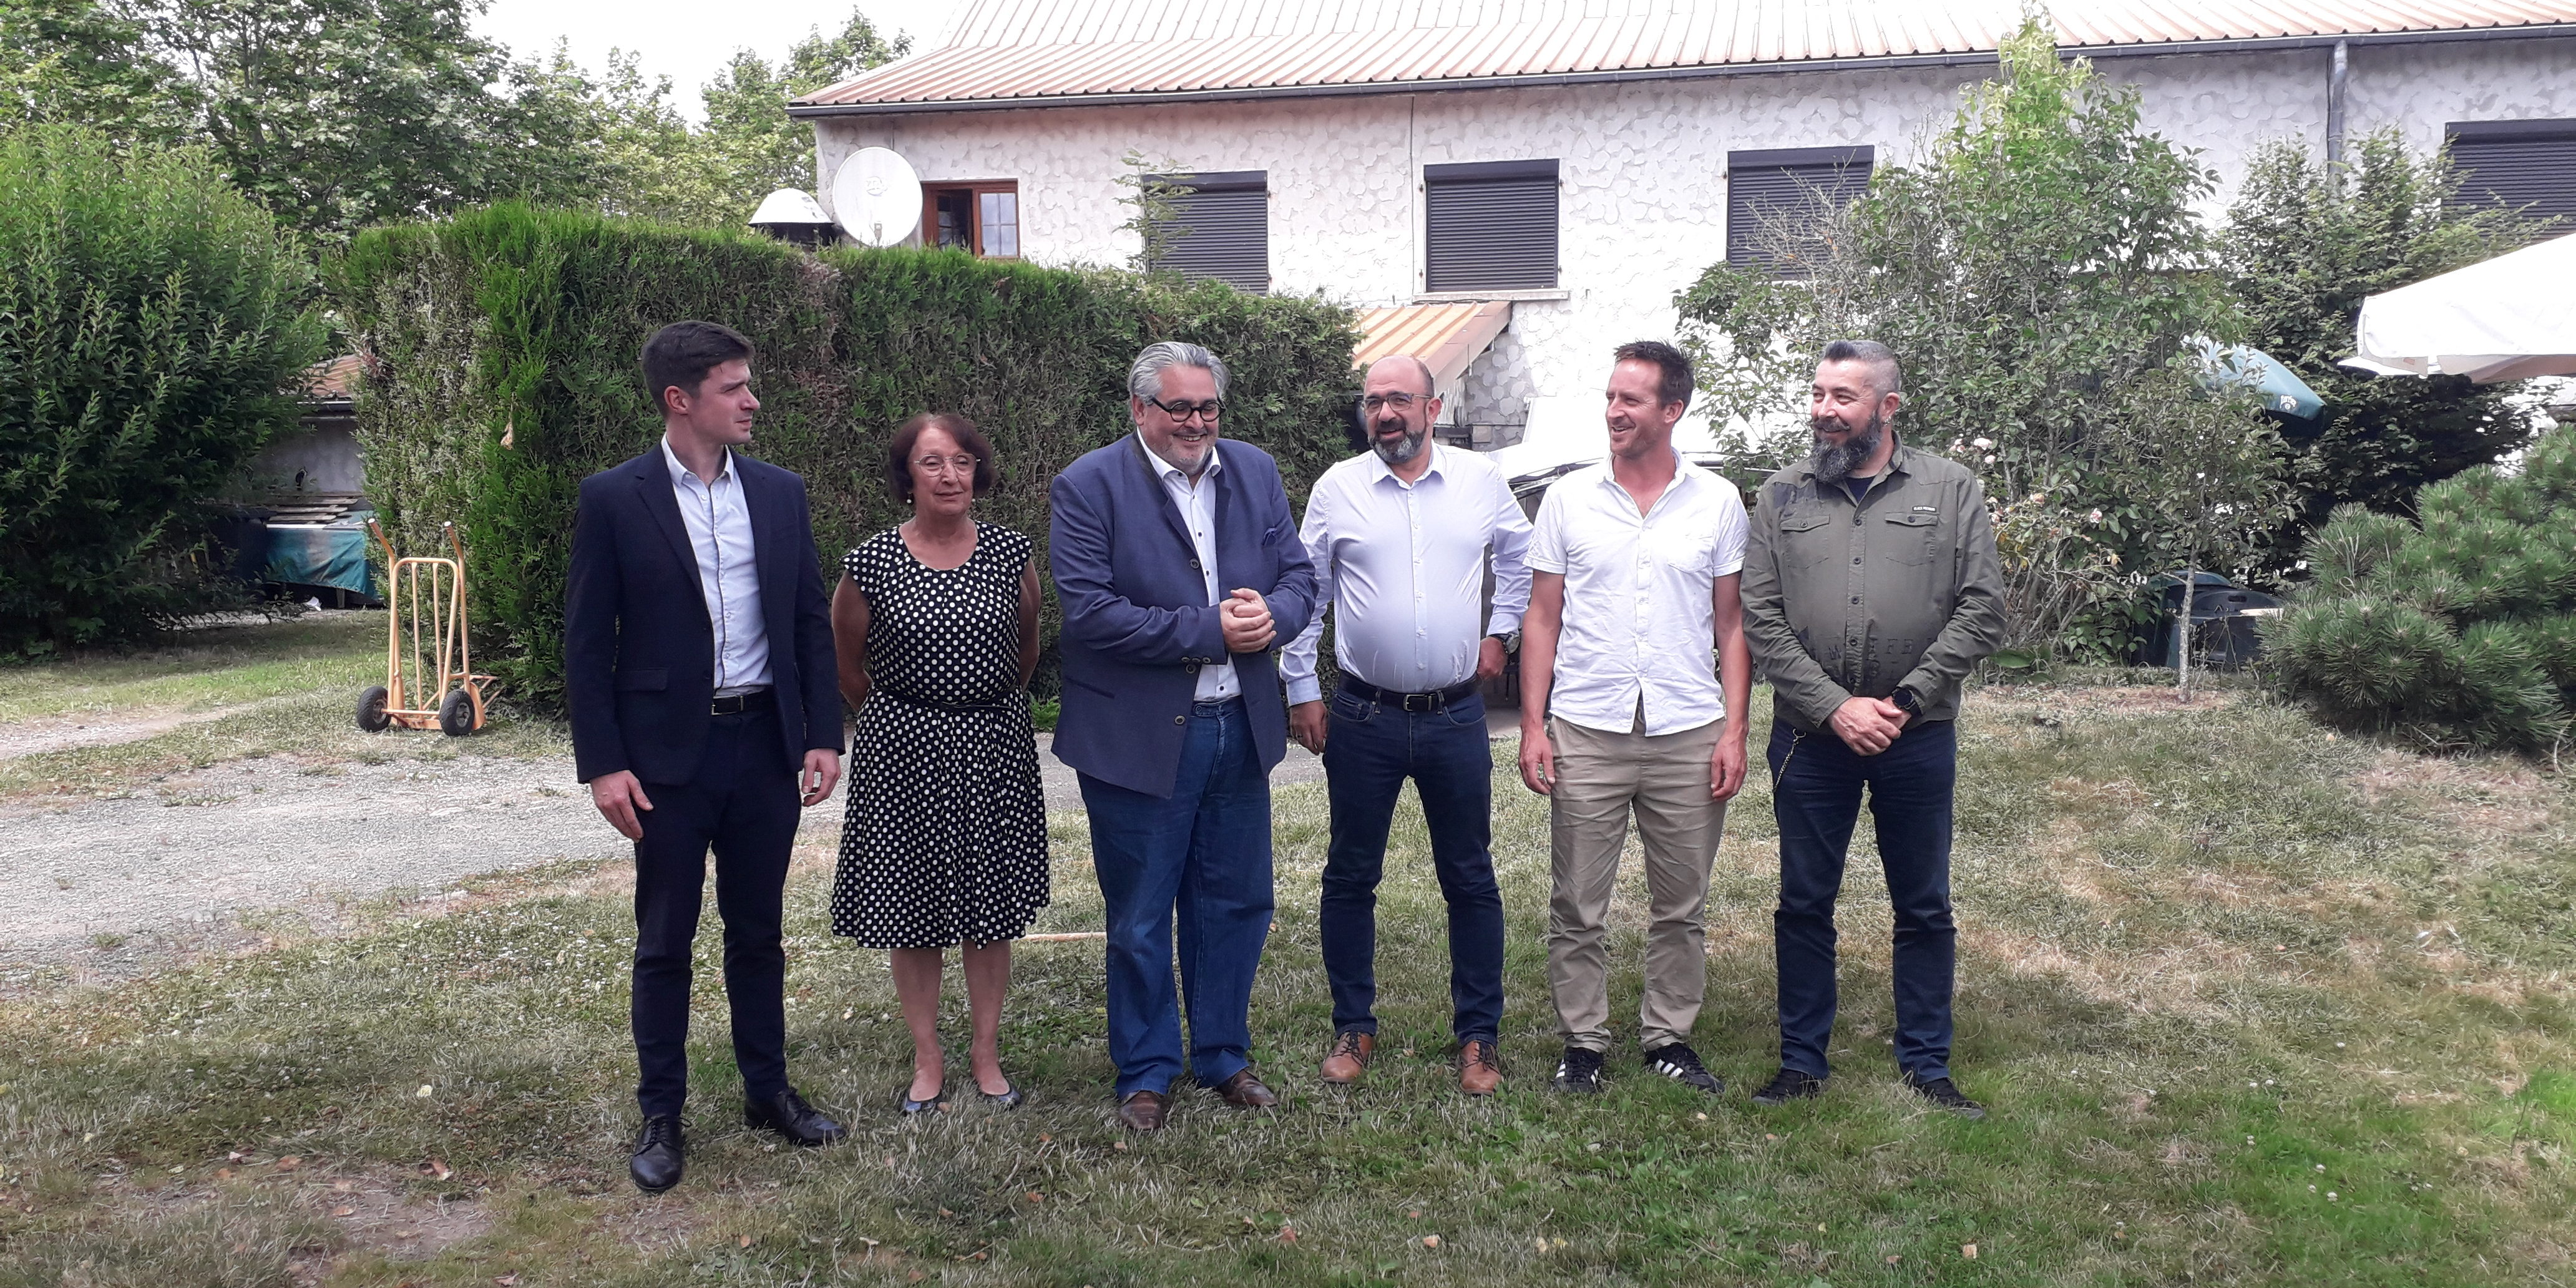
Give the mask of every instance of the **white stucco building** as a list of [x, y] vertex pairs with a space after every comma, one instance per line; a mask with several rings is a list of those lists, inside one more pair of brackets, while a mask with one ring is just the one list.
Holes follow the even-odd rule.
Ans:
[[[944, 44], [797, 101], [789, 110], [816, 126], [821, 190], [857, 149], [882, 145], [909, 160], [927, 189], [922, 238], [1052, 264], [1126, 262], [1137, 250], [1120, 180], [1130, 152], [1199, 177], [1176, 265], [1273, 292], [1314, 293], [1369, 310], [1372, 347], [1435, 348], [1454, 436], [1488, 446], [1518, 440], [1523, 424], [1590, 409], [1616, 343], [1673, 333], [1672, 296], [1714, 261], [1743, 254], [1747, 211], [1759, 196], [1909, 160], [1958, 105], [1961, 88], [1994, 74], [1996, 44], [2020, 22], [2017, 0], [979, 0]], [[2060, 49], [2141, 90], [2149, 126], [2193, 148], [2232, 186], [2254, 146], [2286, 136], [2318, 146], [2393, 124], [2426, 148], [2452, 137], [2480, 192], [2576, 215], [2576, 0], [2297, 0], [2261, 7], [2160, 0], [2097, 0], [2056, 17]]]

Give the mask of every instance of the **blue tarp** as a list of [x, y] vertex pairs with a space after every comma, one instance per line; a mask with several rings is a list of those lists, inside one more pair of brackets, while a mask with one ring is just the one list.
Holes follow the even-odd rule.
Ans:
[[328, 525], [269, 526], [268, 531], [268, 558], [262, 577], [267, 581], [300, 586], [341, 589], [360, 595], [374, 595], [367, 559], [368, 539], [364, 524], [374, 511], [358, 510]]

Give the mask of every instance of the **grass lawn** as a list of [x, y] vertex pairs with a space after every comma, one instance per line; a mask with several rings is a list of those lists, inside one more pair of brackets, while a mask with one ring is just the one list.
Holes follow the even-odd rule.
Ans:
[[[1642, 1074], [1624, 1049], [1599, 1100], [1556, 1097], [1542, 939], [1547, 873], [1544, 805], [1498, 774], [1496, 844], [1510, 921], [1505, 1094], [1485, 1103], [1458, 1098], [1447, 1074], [1444, 921], [1418, 813], [1400, 814], [1381, 907], [1382, 1057], [1367, 1086], [1343, 1095], [1315, 1083], [1330, 1016], [1313, 917], [1327, 826], [1321, 785], [1282, 789], [1276, 802], [1280, 913], [1253, 1005], [1258, 1059], [1289, 1100], [1276, 1115], [1239, 1115], [1191, 1092], [1162, 1136], [1134, 1141], [1109, 1124], [1098, 945], [1024, 945], [1004, 1051], [1031, 1104], [901, 1124], [892, 1110], [909, 1062], [883, 959], [829, 937], [827, 847], [803, 850], [789, 893], [792, 1071], [801, 1088], [855, 1126], [844, 1146], [800, 1153], [740, 1127], [717, 975], [713, 909], [702, 937], [689, 1179], [668, 1197], [640, 1197], [622, 1175], [633, 1119], [625, 1014], [630, 890], [614, 864], [491, 878], [434, 914], [389, 908], [363, 928], [108, 986], [60, 987], [0, 1004], [0, 1285], [1251, 1284], [2556, 1284], [2576, 1279], [2568, 1149], [2576, 1140], [2568, 971], [2576, 959], [2576, 803], [2557, 778], [2512, 759], [2430, 759], [2322, 731], [2295, 712], [2224, 692], [2181, 714], [2154, 691], [2076, 687], [1980, 690], [1962, 730], [1960, 1081], [1995, 1110], [1982, 1124], [1925, 1113], [1892, 1080], [1884, 897], [1873, 892], [1864, 821], [1849, 891], [1839, 1073], [1823, 1100], [1763, 1113], [1743, 1098], [1773, 1067], [1770, 911], [1776, 854], [1763, 775], [1734, 808], [1711, 899], [1709, 1003], [1696, 1042], [1732, 1087], [1714, 1099]], [[1057, 820], [1054, 929], [1096, 928], [1101, 913], [1078, 818]], [[1632, 867], [1615, 910], [1624, 972], [1613, 1012], [1632, 1041], [1643, 886]], [[0, 678], [0, 702], [31, 687], [20, 672]]]

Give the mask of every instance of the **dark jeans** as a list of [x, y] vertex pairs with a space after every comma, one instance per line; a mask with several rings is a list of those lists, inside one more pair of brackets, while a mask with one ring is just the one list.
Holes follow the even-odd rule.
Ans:
[[685, 1101], [693, 945], [701, 911], [707, 854], [714, 850], [717, 903], [724, 925], [723, 963], [735, 1058], [749, 1099], [765, 1100], [786, 1088], [781, 927], [783, 888], [800, 809], [794, 771], [782, 764], [781, 737], [774, 709], [714, 718], [696, 779], [686, 784], [645, 784], [652, 810], [637, 812], [645, 835], [635, 844], [637, 940], [633, 964], [631, 1023], [639, 1061], [638, 1105], [645, 1116], [679, 1114]]
[[1865, 786], [1893, 911], [1894, 1049], [1899, 1070], [1920, 1082], [1949, 1076], [1956, 939], [1948, 884], [1956, 762], [1955, 725], [1945, 722], [1906, 729], [1887, 750], [1875, 756], [1859, 756], [1831, 732], [1804, 733], [1783, 720], [1775, 722], [1767, 753], [1781, 838], [1781, 895], [1775, 925], [1783, 1067], [1820, 1077], [1829, 1073], [1826, 1051], [1837, 1005], [1834, 908]]
[[1392, 818], [1405, 779], [1414, 781], [1430, 833], [1434, 867], [1447, 905], [1454, 1037], [1495, 1041], [1503, 1005], [1504, 914], [1490, 854], [1491, 755], [1482, 698], [1474, 695], [1439, 712], [1410, 713], [1343, 692], [1329, 700], [1330, 730], [1323, 755], [1331, 807], [1330, 844], [1321, 883], [1319, 935], [1334, 1000], [1334, 1030], [1376, 1033], [1374, 961], [1376, 897]]
[[[1164, 1093], [1185, 1068], [1179, 1009], [1186, 1006], [1190, 1031], [1186, 1068], [1202, 1085], [1215, 1086], [1249, 1064], [1248, 1000], [1273, 913], [1270, 783], [1251, 740], [1244, 704], [1238, 699], [1194, 705], [1172, 796], [1154, 797], [1083, 775], [1078, 778], [1089, 816], [1095, 872], [1106, 903], [1108, 1040], [1119, 1098], [1141, 1089]], [[1180, 992], [1176, 1005], [1173, 977], [1176, 912]]]

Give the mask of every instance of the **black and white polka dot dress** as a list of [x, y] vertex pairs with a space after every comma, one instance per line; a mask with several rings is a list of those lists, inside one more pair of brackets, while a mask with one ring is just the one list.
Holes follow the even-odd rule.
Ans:
[[833, 930], [871, 948], [919, 948], [1004, 941], [1021, 936], [1051, 896], [1043, 793], [1029, 708], [1018, 678], [1018, 595], [1034, 544], [1017, 531], [978, 521], [976, 549], [954, 570], [936, 570], [915, 559], [894, 528], [869, 537], [845, 557], [844, 570], [869, 603], [867, 666], [871, 689], [857, 721], [843, 838], [832, 899]]

